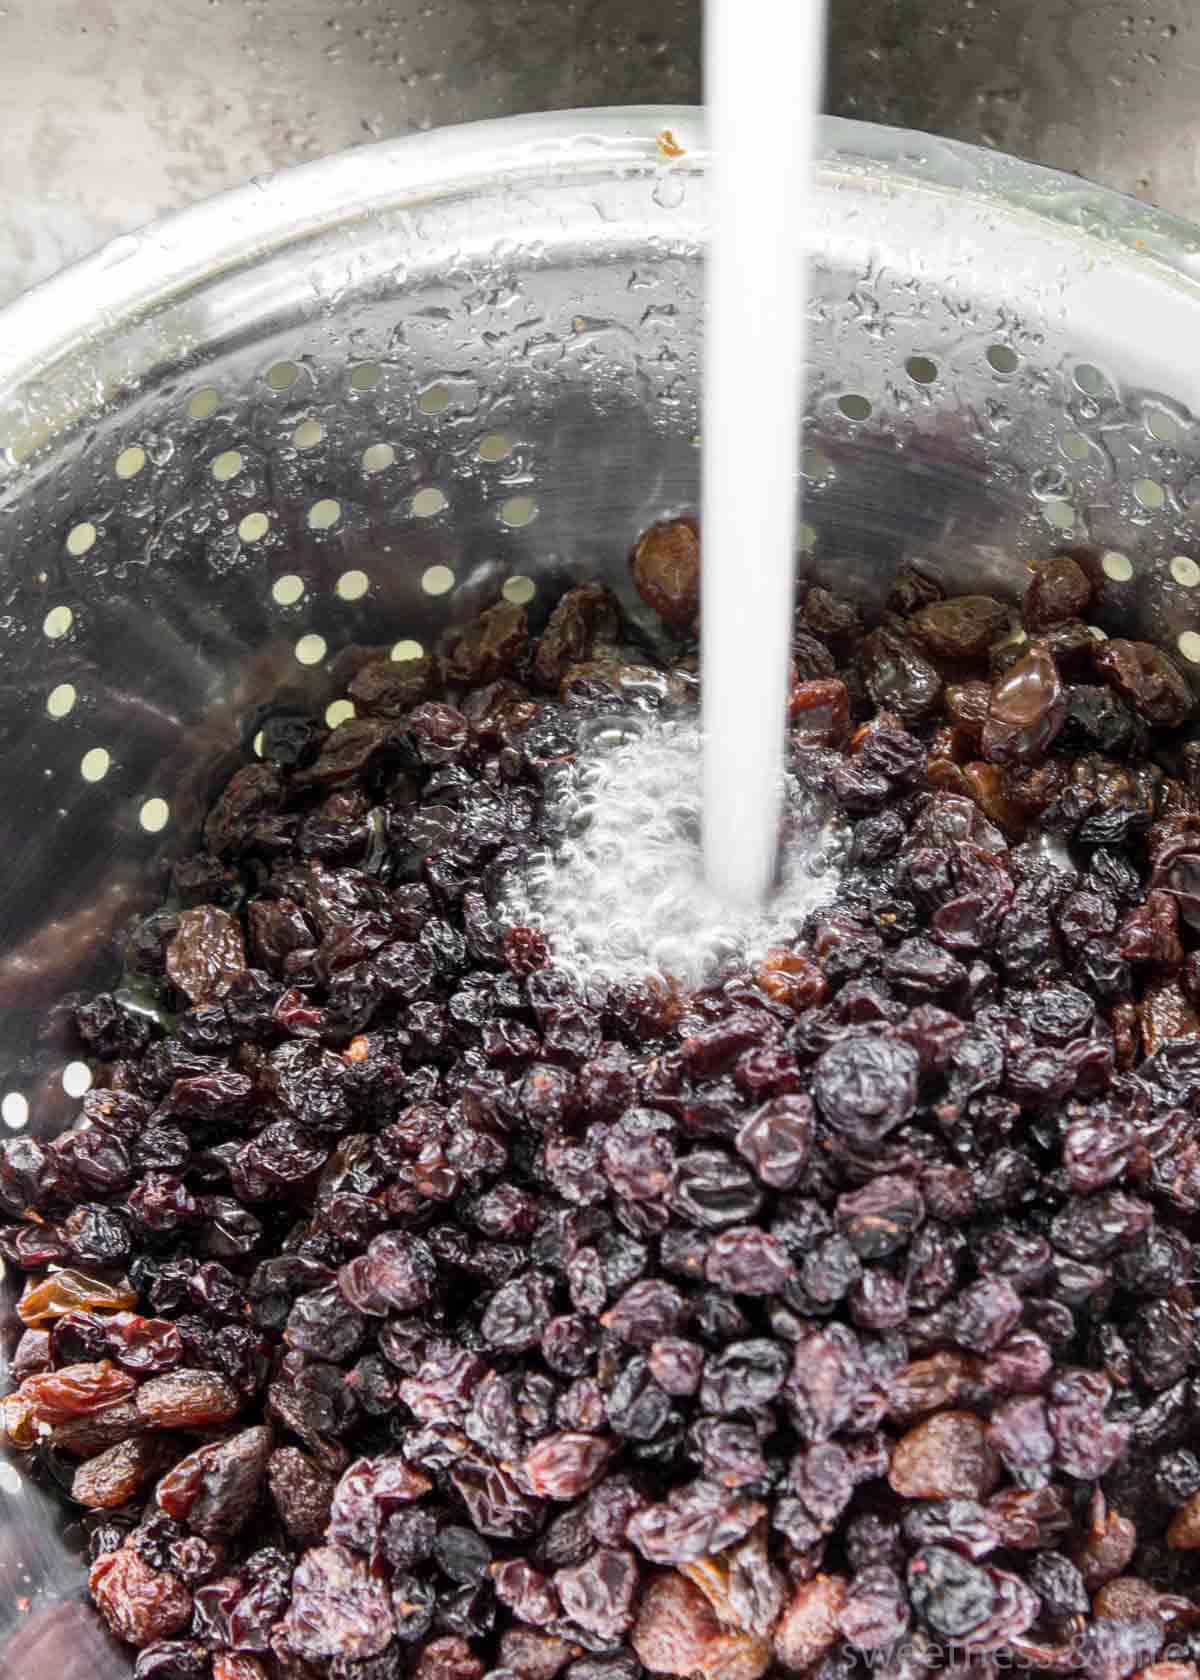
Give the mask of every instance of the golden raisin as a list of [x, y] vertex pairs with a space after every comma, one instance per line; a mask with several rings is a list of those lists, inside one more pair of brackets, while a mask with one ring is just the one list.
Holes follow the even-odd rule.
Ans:
[[967, 1411], [940, 1412], [913, 1427], [896, 1445], [891, 1458], [887, 1477], [893, 1489], [904, 1497], [920, 1499], [983, 1498], [994, 1487], [999, 1475], [999, 1460], [989, 1444], [983, 1419]]
[[241, 1410], [241, 1398], [230, 1383], [214, 1373], [199, 1369], [178, 1369], [150, 1379], [137, 1392], [138, 1411], [146, 1425], [161, 1428], [202, 1428], [228, 1422]]
[[17, 1313], [23, 1324], [30, 1327], [45, 1325], [69, 1312], [111, 1312], [136, 1308], [138, 1295], [126, 1280], [113, 1284], [73, 1269], [63, 1269], [27, 1286], [17, 1304]]
[[92, 1363], [80, 1363], [26, 1378], [18, 1392], [19, 1397], [31, 1405], [37, 1422], [53, 1425], [104, 1409], [132, 1394], [136, 1386], [134, 1378], [107, 1359]]
[[689, 519], [678, 519], [653, 525], [638, 541], [631, 562], [634, 583], [641, 597], [665, 623], [678, 630], [688, 629], [695, 620], [700, 605], [700, 544], [697, 526]]
[[164, 1465], [164, 1447], [170, 1452], [169, 1443], [134, 1438], [119, 1443], [81, 1464], [76, 1471], [72, 1483], [72, 1496], [78, 1503], [94, 1509], [117, 1509], [130, 1501], [144, 1482]]

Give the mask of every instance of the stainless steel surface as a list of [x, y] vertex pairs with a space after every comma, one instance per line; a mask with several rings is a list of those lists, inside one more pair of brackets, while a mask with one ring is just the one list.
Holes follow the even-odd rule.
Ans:
[[[379, 145], [260, 182], [109, 247], [0, 316], [0, 528], [4, 529], [0, 715], [7, 778], [0, 816], [0, 1121], [13, 1131], [60, 1128], [89, 1077], [55, 1001], [66, 988], [114, 976], [117, 929], [161, 890], [166, 860], [189, 844], [215, 777], [253, 738], [278, 690], [321, 710], [344, 694], [346, 646], [435, 642], [442, 628], [515, 586], [537, 621], [568, 577], [604, 574], [636, 614], [625, 561], [634, 535], [661, 511], [695, 505], [700, 255], [706, 230], [704, 134], [695, 110], [660, 108], [529, 117]], [[1200, 233], [1134, 203], [1013, 161], [901, 131], [830, 122], [825, 131], [815, 222], [804, 569], [872, 601], [901, 560], [917, 557], [948, 580], [1016, 593], [1028, 558], [1070, 538], [1109, 549], [1095, 627], [1145, 631], [1199, 672], [1200, 365], [1179, 353], [1200, 326]], [[55, 1602], [81, 1580], [58, 1504], [0, 1464], [0, 1630], [17, 1629], [0, 1680], [55, 1669], [60, 1680], [128, 1673], [93, 1621]], [[664, 156], [664, 128], [683, 148]]]
[[[5, 142], [0, 157], [0, 300], [151, 218], [263, 173], [350, 146], [443, 124], [539, 109], [630, 102], [695, 100], [700, 96], [698, 0], [228, 0], [11, 0], [0, 13], [0, 95], [5, 113]], [[1200, 219], [1199, 103], [1200, 9], [1181, 0], [833, 0], [827, 108], [837, 114], [912, 127], [993, 146], [1125, 190], [1176, 213]]]

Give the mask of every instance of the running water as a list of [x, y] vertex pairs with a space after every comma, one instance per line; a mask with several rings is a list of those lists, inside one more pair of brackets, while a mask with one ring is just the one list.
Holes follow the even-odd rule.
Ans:
[[783, 779], [784, 727], [792, 605], [807, 287], [806, 236], [811, 223], [813, 159], [824, 59], [826, 0], [706, 0], [704, 23], [712, 239], [708, 260], [702, 449], [702, 589], [703, 849], [706, 878], [714, 893], [733, 905], [760, 906], [775, 880]]
[[706, 0], [706, 32], [712, 237], [708, 268], [703, 431], [702, 732], [693, 719], [661, 720], [648, 695], [641, 710], [585, 733], [579, 761], [558, 783], [553, 821], [560, 838], [526, 871], [508, 878], [500, 907], [501, 921], [544, 929], [558, 964], [581, 982], [593, 974], [629, 979], [654, 971], [693, 986], [796, 936], [807, 914], [832, 894], [846, 839], [815, 789], [784, 773], [784, 738], [795, 550], [806, 291], [805, 236], [811, 217], [813, 151], [824, 46], [825, 0]]

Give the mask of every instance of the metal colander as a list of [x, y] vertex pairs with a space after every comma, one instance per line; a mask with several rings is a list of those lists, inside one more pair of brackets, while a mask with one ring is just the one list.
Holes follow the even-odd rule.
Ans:
[[[695, 111], [651, 108], [519, 118], [370, 147], [249, 186], [109, 247], [0, 317], [0, 504], [4, 579], [0, 705], [7, 784], [0, 820], [0, 1128], [60, 1128], [92, 1077], [72, 1048], [64, 993], [115, 979], [119, 929], [161, 894], [169, 861], [192, 844], [207, 800], [282, 693], [337, 720], [350, 715], [343, 648], [369, 644], [408, 657], [503, 593], [542, 619], [568, 580], [602, 575], [639, 618], [626, 571], [631, 541], [654, 517], [697, 504], [700, 253], [706, 232], [704, 139]], [[915, 559], [949, 583], [1017, 596], [1028, 560], [1067, 541], [1104, 551], [1094, 630], [1153, 638], [1200, 674], [1200, 235], [1127, 200], [1003, 158], [904, 132], [829, 121], [816, 199], [802, 566], [810, 576], [875, 602], [900, 562]], [[54, 1665], [57, 1680], [129, 1671], [82, 1604], [78, 1542], [55, 1499], [0, 1464], [0, 1637], [10, 1636], [4, 1680]], [[745, 565], [754, 565], [755, 484], [745, 484]]]

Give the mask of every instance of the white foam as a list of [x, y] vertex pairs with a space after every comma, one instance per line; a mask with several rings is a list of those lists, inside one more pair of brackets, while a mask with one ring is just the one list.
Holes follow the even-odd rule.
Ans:
[[779, 886], [765, 906], [733, 907], [705, 883], [702, 855], [701, 737], [697, 722], [631, 718], [609, 728], [584, 754], [554, 796], [548, 824], [563, 837], [505, 883], [498, 911], [504, 925], [535, 925], [549, 938], [555, 963], [581, 981], [593, 975], [626, 980], [659, 973], [691, 986], [795, 936], [807, 913], [833, 896], [843, 837], [819, 802], [791, 776], [783, 776], [780, 789], [782, 812]]

